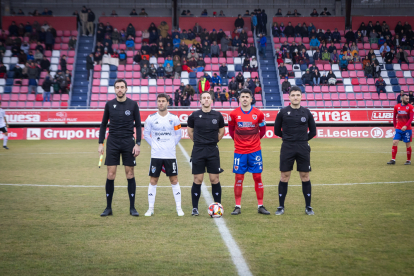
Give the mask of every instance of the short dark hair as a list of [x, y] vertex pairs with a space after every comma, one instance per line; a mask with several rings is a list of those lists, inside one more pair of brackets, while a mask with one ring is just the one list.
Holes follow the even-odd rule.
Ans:
[[168, 102], [169, 100], [169, 96], [167, 94], [163, 93], [157, 95], [157, 100], [160, 98], [165, 98]]
[[250, 96], [251, 97], [252, 97], [252, 93], [250, 89], [245, 88], [240, 91], [240, 97], [242, 93], [246, 94], [249, 94]]
[[289, 94], [290, 96], [291, 92], [295, 91], [299, 91], [302, 95], [302, 91], [298, 86], [294, 86], [290, 89]]
[[201, 99], [203, 94], [207, 93], [208, 94], [211, 96], [210, 91], [203, 91], [200, 95], [200, 101]]
[[121, 79], [117, 79], [114, 84], [114, 88], [115, 87], [117, 83], [122, 82], [125, 84], [125, 88], [127, 88], [127, 84], [125, 80]]

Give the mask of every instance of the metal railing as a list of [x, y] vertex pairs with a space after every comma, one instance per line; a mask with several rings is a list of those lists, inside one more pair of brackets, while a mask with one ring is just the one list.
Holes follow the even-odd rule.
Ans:
[[74, 81], [76, 72], [77, 58], [78, 52], [78, 48], [80, 41], [80, 24], [77, 24], [78, 30], [77, 38], [77, 42], [74, 51], [75, 49], [75, 53], [73, 67], [72, 71], [71, 84], [69, 94], [68, 106], [70, 106], [72, 98], [73, 90], [74, 85], [75, 85]]
[[[277, 56], [275, 54], [274, 56], [274, 60], [276, 71], [276, 76], [279, 87], [280, 87], [279, 92], [280, 97], [281, 101], [282, 107], [284, 106], [283, 91], [282, 91], [280, 86], [281, 82], [280, 81], [280, 77], [279, 73], [278, 68]], [[275, 52], [275, 46], [273, 38], [272, 25], [273, 23], [271, 22], [269, 27], [270, 29], [271, 35], [272, 51]]]
[[[90, 108], [91, 94], [91, 90], [93, 79], [93, 75], [94, 71], [92, 68], [92, 72], [88, 72], [90, 73], [88, 86], [87, 91], [87, 103], [86, 108]], [[93, 39], [92, 52], [94, 51], [96, 43], [96, 34], [97, 28], [96, 30], [97, 24], [94, 24], [94, 28], [95, 34], [93, 34]]]
[[[266, 105], [265, 92], [263, 79], [262, 75], [261, 64], [259, 60], [260, 57], [258, 47], [256, 31], [256, 27], [253, 32], [253, 38], [254, 44], [256, 48], [256, 53], [258, 68], [257, 67], [258, 73], [258, 74], [262, 89], [262, 93], [261, 91], [262, 97], [263, 107], [267, 106]], [[253, 91], [252, 91], [253, 93], [255, 92]]]

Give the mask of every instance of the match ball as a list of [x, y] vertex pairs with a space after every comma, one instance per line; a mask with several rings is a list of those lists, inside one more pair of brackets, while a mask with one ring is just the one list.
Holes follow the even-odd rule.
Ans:
[[222, 217], [224, 211], [223, 206], [219, 203], [215, 202], [211, 204], [210, 204], [208, 208], [208, 214], [213, 218], [218, 218]]

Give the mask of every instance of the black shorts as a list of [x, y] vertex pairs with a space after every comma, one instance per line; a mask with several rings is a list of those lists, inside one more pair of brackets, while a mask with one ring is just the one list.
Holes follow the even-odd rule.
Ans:
[[151, 158], [150, 164], [149, 175], [149, 176], [154, 177], [159, 177], [162, 170], [163, 165], [164, 166], [166, 175], [169, 176], [174, 176], [178, 175], [178, 170], [177, 163], [176, 159], [167, 159]]
[[220, 162], [219, 149], [217, 145], [215, 146], [203, 146], [205, 147], [195, 146], [193, 147], [191, 159], [192, 165], [192, 174], [205, 174], [207, 166], [207, 172], [213, 174], [218, 174], [224, 171], [220, 166]]
[[108, 136], [107, 143], [107, 151], [106, 156], [105, 165], [110, 166], [120, 165], [120, 156], [122, 153], [122, 162], [124, 166], [136, 166], [135, 158], [132, 152], [135, 145], [135, 141], [134, 137], [126, 138], [120, 138]]
[[7, 127], [2, 127], [1, 129], [0, 127], [0, 131], [3, 133], [7, 133], [8, 131], [7, 132]]
[[289, 143], [283, 142], [281, 147], [280, 158], [280, 171], [292, 171], [295, 160], [297, 164], [297, 171], [304, 172], [310, 172], [311, 170], [310, 159], [310, 155], [311, 149], [308, 143]]

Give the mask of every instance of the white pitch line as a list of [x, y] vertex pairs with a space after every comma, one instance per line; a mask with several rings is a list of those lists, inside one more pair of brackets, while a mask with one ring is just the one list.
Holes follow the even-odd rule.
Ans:
[[85, 154], [96, 153], [98, 156], [98, 152], [49, 152], [47, 153], [20, 153], [4, 154], [0, 154], [0, 156], [7, 156], [24, 155], [56, 155], [73, 154]]
[[[244, 258], [243, 257], [242, 253], [237, 244], [226, 225], [224, 218], [214, 219], [222, 238], [226, 245], [231, 256], [233, 262], [237, 270], [239, 276], [251, 276], [253, 275], [250, 270]], [[206, 202], [207, 206], [214, 201], [207, 188], [204, 181], [201, 186], [201, 193], [204, 198]], [[178, 145], [184, 156], [188, 162], [191, 167], [190, 157], [186, 151], [180, 143]]]
[[[54, 187], [77, 188], [103, 188], [105, 185], [99, 186], [74, 185], [59, 185], [37, 184], [18, 184], [0, 183], [0, 186], [17, 186], [50, 187]], [[377, 182], [355, 183], [346, 183], [324, 184], [312, 184], [312, 186], [341, 186], [364, 185], [370, 185], [393, 184], [397, 184], [414, 183], [414, 181], [402, 181], [398, 182]], [[157, 188], [171, 188], [171, 186], [157, 186]], [[265, 185], [265, 187], [278, 187], [278, 185]], [[223, 188], [234, 188], [234, 186], [220, 186]], [[291, 187], [300, 187], [303, 185], [288, 185]], [[135, 186], [138, 188], [148, 188], [148, 186]], [[192, 186], [179, 186], [182, 188], [192, 188]], [[244, 188], [252, 188], [255, 186], [251, 186], [245, 185]], [[124, 188], [128, 186], [114, 186], [117, 188]]]

